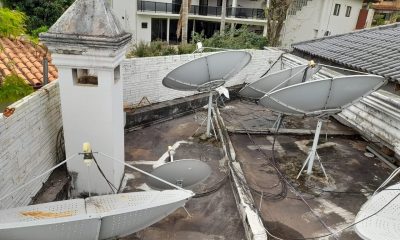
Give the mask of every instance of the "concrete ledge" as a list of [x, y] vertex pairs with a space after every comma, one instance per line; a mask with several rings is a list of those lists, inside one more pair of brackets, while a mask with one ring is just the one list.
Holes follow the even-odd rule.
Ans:
[[[175, 118], [192, 113], [197, 109], [201, 108], [208, 104], [208, 93], [200, 93], [195, 95], [176, 99], [154, 104], [147, 106], [126, 111], [126, 122], [125, 129], [132, 130], [141, 128], [152, 124], [157, 123]], [[238, 99], [237, 93], [242, 87], [242, 85], [239, 85], [228, 88], [230, 93], [230, 100]]]

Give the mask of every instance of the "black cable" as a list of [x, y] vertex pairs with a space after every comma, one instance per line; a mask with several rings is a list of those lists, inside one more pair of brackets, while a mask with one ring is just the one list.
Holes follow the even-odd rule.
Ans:
[[118, 190], [115, 186], [114, 186], [112, 182], [110, 182], [102, 170], [92, 152], [91, 154], [96, 165], [99, 171], [103, 177], [105, 179], [111, 190], [114, 194], [119, 191]]

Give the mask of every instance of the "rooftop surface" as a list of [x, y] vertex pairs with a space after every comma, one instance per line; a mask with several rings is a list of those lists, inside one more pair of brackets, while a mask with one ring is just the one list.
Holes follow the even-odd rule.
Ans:
[[58, 73], [56, 67], [51, 62], [50, 54], [45, 51], [42, 46], [34, 44], [30, 42], [18, 39], [13, 39], [4, 37], [0, 37], [0, 82], [3, 77], [13, 74], [13, 73], [26, 80], [26, 82], [34, 87], [39, 87], [43, 85], [43, 58], [47, 57], [49, 61], [49, 81], [55, 81], [58, 77]]
[[[287, 195], [271, 200], [268, 194], [278, 194], [282, 189], [276, 174], [271, 166], [273, 136], [264, 134], [266, 129], [271, 127], [276, 116], [263, 107], [247, 102], [233, 101], [221, 109], [221, 114], [230, 133], [230, 137], [250, 188], [257, 190], [252, 192], [256, 207], [260, 209], [265, 226], [272, 234], [285, 239], [312, 237], [329, 234], [329, 231], [336, 231], [353, 223], [355, 216], [370, 195], [392, 171], [376, 158], [369, 158], [364, 155], [368, 143], [350, 129], [332, 120], [323, 127], [318, 151], [328, 175], [328, 180], [324, 179], [320, 167], [315, 167], [315, 174], [309, 178], [302, 175], [298, 181], [295, 178], [305, 158], [313, 137], [311, 130], [315, 129], [316, 119], [287, 118], [282, 128], [282, 134], [277, 137], [275, 145], [275, 152], [276, 161], [296, 191], [287, 186]], [[190, 217], [182, 208], [155, 225], [122, 239], [245, 239], [244, 230], [238, 213], [229, 179], [224, 181], [227, 175], [227, 161], [224, 157], [220, 141], [202, 141], [199, 137], [205, 130], [201, 123], [206, 116], [206, 111], [200, 111], [193, 114], [126, 133], [125, 140], [126, 161], [150, 172], [154, 166], [168, 159], [167, 148], [173, 145], [176, 149], [175, 159], [195, 158], [204, 161], [212, 167], [213, 171], [209, 179], [193, 190], [198, 193], [208, 193], [189, 201], [187, 207]], [[139, 191], [147, 189], [144, 176], [126, 169], [129, 178], [125, 191]], [[351, 227], [339, 236], [339, 239], [359, 239]], [[244, 129], [251, 129], [254, 134], [233, 133]], [[297, 194], [303, 196], [307, 203], [301, 200]], [[263, 192], [263, 201], [258, 192]], [[329, 133], [325, 140], [325, 131]]]
[[394, 81], [400, 81], [400, 56], [399, 52], [400, 46], [400, 38], [398, 38], [400, 31], [400, 23], [356, 31], [340, 35], [336, 35], [294, 44], [293, 47], [297, 51], [328, 60], [332, 62], [356, 69], [383, 76]]

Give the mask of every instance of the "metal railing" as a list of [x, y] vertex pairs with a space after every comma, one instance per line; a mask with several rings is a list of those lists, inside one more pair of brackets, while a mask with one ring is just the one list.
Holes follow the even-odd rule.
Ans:
[[[145, 12], [164, 13], [168, 13], [179, 14], [181, 4], [160, 2], [150, 1], [138, 1], [138, 11]], [[262, 9], [253, 8], [231, 7], [227, 7], [226, 17], [243, 18], [250, 19], [265, 19], [264, 10]], [[218, 17], [221, 16], [222, 7], [218, 6], [198, 5], [191, 5], [189, 10], [189, 14], [193, 15], [216, 16]]]

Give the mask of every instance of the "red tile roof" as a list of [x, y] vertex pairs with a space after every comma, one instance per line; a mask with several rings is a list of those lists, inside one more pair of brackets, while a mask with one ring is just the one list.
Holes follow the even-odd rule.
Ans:
[[15, 39], [0, 37], [0, 80], [6, 76], [13, 73], [28, 81], [26, 82], [36, 88], [43, 86], [43, 67], [42, 62], [45, 56], [49, 61], [48, 67], [49, 71], [48, 77], [50, 82], [56, 80], [58, 77], [58, 73], [56, 67], [51, 62], [51, 56], [42, 46], [33, 44], [33, 43], [19, 39]]

